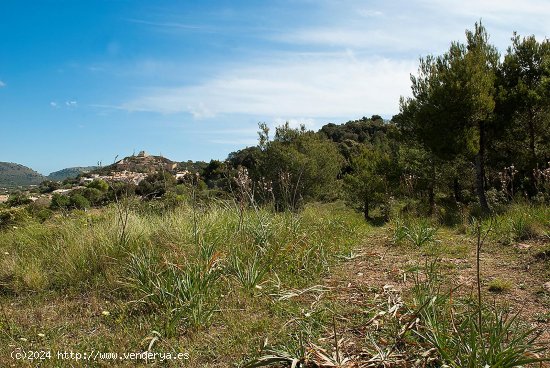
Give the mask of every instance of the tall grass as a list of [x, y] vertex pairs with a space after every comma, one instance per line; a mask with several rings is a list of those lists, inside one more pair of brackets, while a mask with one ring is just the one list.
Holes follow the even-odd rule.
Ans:
[[493, 239], [503, 244], [511, 244], [515, 242], [523, 241], [547, 237], [550, 233], [550, 207], [541, 205], [523, 204], [513, 204], [504, 212], [495, 216], [493, 221], [494, 230], [492, 236]]
[[441, 291], [441, 277], [435, 263], [430, 263], [426, 268], [425, 279], [417, 278], [413, 292], [415, 305], [422, 306], [420, 313], [422, 325], [415, 332], [438, 351], [441, 364], [445, 366], [454, 368], [475, 367], [522, 367], [528, 364], [547, 361], [547, 358], [541, 358], [539, 354], [548, 350], [544, 343], [538, 341], [539, 335], [518, 320], [516, 315], [509, 314], [503, 309], [496, 306], [481, 305], [469, 299], [452, 298], [451, 294]]
[[99, 290], [116, 296], [130, 305], [139, 305], [139, 311], [158, 316], [166, 335], [174, 335], [183, 330], [201, 328], [209, 325], [220, 309], [220, 294], [242, 289], [248, 295], [270, 294], [262, 285], [273, 285], [276, 279], [278, 287], [290, 289], [306, 286], [329, 270], [331, 265], [343, 254], [348, 254], [359, 242], [367, 227], [358, 215], [326, 205], [308, 205], [300, 213], [276, 212], [259, 208], [247, 208], [241, 211], [223, 202], [193, 205], [185, 204], [169, 210], [151, 209], [147, 203], [131, 206], [124, 226], [124, 238], [121, 242], [118, 210], [113, 206], [90, 212], [73, 211], [66, 215], [56, 216], [42, 224], [31, 221], [16, 229], [9, 229], [0, 233], [0, 250], [1, 254], [0, 287], [6, 291], [19, 294], [49, 290], [84, 292], [88, 290]]

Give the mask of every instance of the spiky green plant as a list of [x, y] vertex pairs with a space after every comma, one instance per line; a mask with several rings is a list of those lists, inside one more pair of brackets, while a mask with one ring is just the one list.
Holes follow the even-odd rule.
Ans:
[[442, 292], [439, 272], [435, 263], [430, 263], [425, 272], [425, 278], [416, 278], [414, 290], [415, 305], [425, 305], [420, 314], [422, 325], [416, 332], [419, 336], [437, 349], [442, 366], [457, 368], [497, 367], [502, 368], [522, 367], [528, 364], [550, 360], [539, 355], [548, 351], [548, 347], [538, 342], [539, 334], [519, 323], [516, 315], [511, 315], [496, 306], [488, 307], [479, 305], [468, 300], [461, 302]]
[[256, 252], [247, 258], [236, 253], [234, 253], [231, 257], [228, 271], [230, 275], [234, 277], [247, 292], [253, 292], [255, 289], [260, 287], [270, 270], [270, 264], [264, 260], [259, 252]]

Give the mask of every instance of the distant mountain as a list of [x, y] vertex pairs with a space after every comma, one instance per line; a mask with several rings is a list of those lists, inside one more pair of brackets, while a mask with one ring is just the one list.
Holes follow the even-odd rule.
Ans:
[[75, 167], [67, 168], [54, 172], [50, 173], [47, 177], [48, 180], [57, 181], [62, 181], [69, 178], [73, 178], [83, 173], [87, 173], [94, 170], [99, 168], [96, 166], [91, 166], [87, 167]]
[[58, 171], [53, 172], [45, 176], [25, 166], [13, 163], [0, 162], [0, 189], [4, 188], [25, 187], [31, 185], [37, 185], [46, 180], [57, 181], [62, 181], [69, 178], [74, 178], [82, 174], [93, 173], [103, 175], [109, 175], [115, 172], [121, 172], [125, 171], [149, 174], [161, 171], [175, 173], [181, 170], [185, 170], [193, 172], [198, 172], [209, 164], [202, 162], [198, 162], [188, 161], [179, 163], [161, 156], [150, 155], [143, 151], [136, 155], [126, 157], [110, 165], [102, 167], [96, 166], [66, 168]]
[[42, 181], [46, 180], [46, 177], [35, 171], [25, 166], [19, 164], [4, 162], [0, 162], [0, 188], [11, 188], [21, 186], [37, 185]]

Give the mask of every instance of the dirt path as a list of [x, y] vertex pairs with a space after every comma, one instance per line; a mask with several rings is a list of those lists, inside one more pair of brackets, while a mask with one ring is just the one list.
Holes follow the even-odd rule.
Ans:
[[[364, 344], [365, 334], [361, 334], [361, 321], [350, 321], [357, 318], [354, 314], [360, 313], [372, 306], [374, 300], [384, 293], [384, 287], [396, 290], [405, 300], [414, 283], [412, 277], [416, 269], [425, 265], [426, 259], [440, 258], [440, 268], [445, 276], [443, 287], [449, 289], [458, 285], [461, 294], [475, 293], [475, 266], [476, 262], [475, 245], [468, 237], [454, 234], [443, 241], [455, 243], [448, 248], [438, 251], [415, 248], [410, 245], [392, 245], [385, 229], [376, 229], [365, 241], [363, 246], [348, 260], [332, 270], [331, 275], [324, 280], [326, 285], [332, 289], [332, 298], [350, 306], [348, 315], [343, 315], [339, 334], [348, 344], [349, 350], [356, 353], [360, 350], [357, 345]], [[509, 307], [512, 313], [519, 313], [520, 320], [528, 323], [542, 333], [541, 340], [550, 342], [550, 292], [544, 289], [543, 284], [550, 280], [550, 261], [538, 259], [534, 256], [540, 248], [549, 244], [540, 241], [516, 246], [505, 246], [497, 244], [486, 244], [481, 255], [481, 267], [482, 291], [485, 301]], [[500, 292], [489, 291], [490, 282], [496, 279], [501, 280], [507, 288]]]

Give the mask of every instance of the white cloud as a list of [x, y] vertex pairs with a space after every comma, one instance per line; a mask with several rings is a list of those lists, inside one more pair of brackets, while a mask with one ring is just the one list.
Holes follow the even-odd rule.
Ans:
[[6, 83], [1, 80], [0, 81], [0, 88], [2, 88], [6, 86]]
[[78, 105], [77, 101], [71, 100], [72, 101], [66, 101], [65, 104], [67, 107], [76, 107]]
[[345, 53], [329, 57], [325, 55], [317, 57], [289, 58], [277, 62], [263, 63], [232, 69], [200, 84], [175, 88], [154, 88], [147, 90], [144, 94], [124, 103], [119, 107], [131, 111], [149, 111], [167, 114], [176, 113], [190, 113], [197, 117], [212, 116], [223, 114], [244, 114], [256, 116], [265, 119], [305, 117], [309, 119], [355, 116], [359, 117], [369, 113], [392, 114], [397, 111], [398, 97], [409, 92], [409, 74], [416, 69], [416, 61], [398, 61], [381, 58], [361, 58]]
[[177, 22], [157, 22], [138, 19], [127, 19], [128, 22], [142, 24], [159, 28], [171, 28], [197, 31], [207, 29], [203, 26], [183, 23]]
[[359, 9], [358, 12], [361, 16], [368, 17], [379, 17], [383, 15], [384, 14], [383, 12], [378, 10], [364, 9]]
[[53, 101], [51, 101], [50, 104], [51, 107], [54, 108], [58, 108], [58, 106], [57, 102]]
[[288, 28], [285, 32], [273, 34], [272, 38], [276, 41], [310, 47], [353, 48], [357, 51], [364, 51], [379, 55], [398, 52], [412, 54], [438, 53], [447, 48], [451, 41], [464, 39], [464, 30], [473, 28], [474, 22], [482, 20], [491, 35], [491, 39], [501, 51], [505, 51], [514, 30], [523, 35], [535, 34], [540, 39], [550, 36], [550, 6], [547, 0], [525, 0], [520, 3], [513, 0], [467, 0], [459, 2], [452, 2], [445, 0], [417, 0], [409, 2], [393, 2], [379, 3], [377, 10], [365, 9], [363, 1], [348, 1], [346, 6], [336, 3], [325, 11], [330, 14], [329, 21], [316, 24]]
[[[410, 94], [410, 73], [416, 73], [418, 57], [432, 53], [437, 54], [445, 51], [452, 40], [465, 40], [464, 31], [481, 18], [493, 41], [502, 53], [510, 43], [510, 38], [514, 29], [523, 35], [534, 33], [539, 39], [550, 34], [550, 7], [545, 0], [526, 0], [520, 4], [511, 0], [466, 0], [460, 3], [441, 0], [419, 0], [408, 2], [388, 2], [373, 0], [367, 8], [364, 1], [350, 0], [343, 2], [326, 0], [319, 3], [318, 19], [309, 18], [295, 27], [291, 25], [259, 36], [270, 42], [277, 41], [283, 51], [272, 51], [261, 59], [251, 58], [237, 65], [216, 65], [217, 71], [192, 84], [174, 85], [175, 78], [186, 73], [185, 65], [173, 63], [168, 68], [162, 63], [152, 60], [140, 66], [141, 72], [148, 71], [157, 76], [158, 86], [146, 88], [116, 107], [130, 111], [145, 111], [166, 114], [187, 113], [198, 119], [210, 119], [220, 115], [243, 114], [268, 122], [283, 123], [286, 119], [312, 121], [311, 126], [327, 120], [358, 117], [374, 114], [388, 116], [397, 113], [399, 96]], [[169, 27], [189, 27], [184, 24], [168, 24]], [[161, 86], [165, 79], [170, 86]]]
[[204, 105], [205, 104], [201, 102], [197, 104], [199, 105], [191, 105], [187, 106], [187, 111], [193, 115], [193, 117], [197, 119], [210, 118], [215, 116], [215, 114]]
[[520, 3], [514, 0], [465, 0], [458, 2], [451, 2], [443, 0], [420, 0], [420, 4], [425, 5], [428, 12], [441, 15], [442, 19], [454, 19], [454, 22], [468, 20], [471, 24], [464, 24], [469, 28], [473, 27], [473, 22], [481, 19], [486, 26], [494, 41], [503, 52], [509, 41], [513, 31], [517, 31], [521, 35], [535, 34], [540, 39], [550, 36], [550, 24], [548, 20], [550, 16], [550, 7], [547, 0], [524, 0]]

